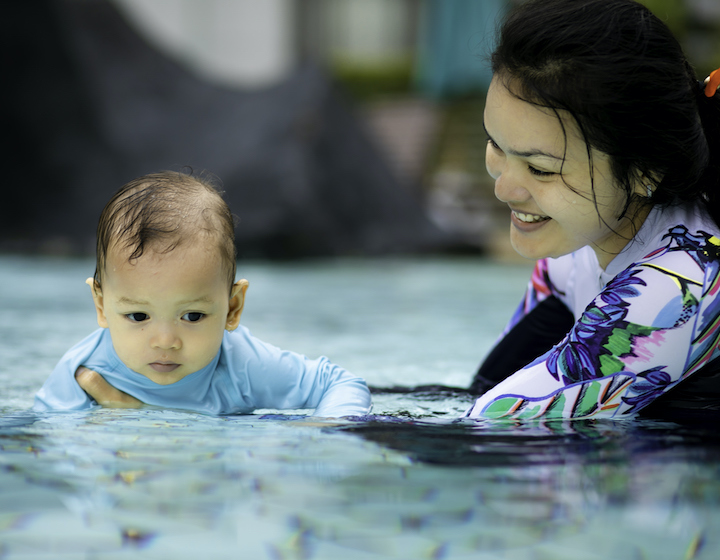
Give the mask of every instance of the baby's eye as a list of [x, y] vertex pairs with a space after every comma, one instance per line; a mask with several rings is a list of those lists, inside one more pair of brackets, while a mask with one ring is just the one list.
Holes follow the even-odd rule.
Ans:
[[142, 322], [148, 319], [150, 317], [145, 313], [135, 312], [136, 313], [131, 313], [124, 315], [132, 322]]
[[197, 322], [201, 320], [205, 315], [204, 313], [196, 312], [191, 312], [184, 314], [182, 317], [183, 320], [191, 322]]

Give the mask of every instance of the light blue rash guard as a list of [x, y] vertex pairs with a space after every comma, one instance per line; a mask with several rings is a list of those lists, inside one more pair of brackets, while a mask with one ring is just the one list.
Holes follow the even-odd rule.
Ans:
[[161, 385], [130, 369], [120, 360], [113, 346], [108, 328], [99, 329], [70, 349], [60, 361], [35, 397], [34, 409], [38, 411], [87, 409], [98, 405], [76, 382], [74, 375], [79, 366], [84, 366], [99, 373], [113, 386], [147, 404], [214, 415], [251, 413], [257, 409], [290, 409], [315, 408], [313, 416], [336, 417], [364, 415], [370, 411], [371, 397], [365, 382], [323, 357], [313, 360], [299, 354], [279, 349], [252, 337], [246, 327], [240, 326], [236, 331], [225, 332], [220, 351], [206, 367], [168, 385]]

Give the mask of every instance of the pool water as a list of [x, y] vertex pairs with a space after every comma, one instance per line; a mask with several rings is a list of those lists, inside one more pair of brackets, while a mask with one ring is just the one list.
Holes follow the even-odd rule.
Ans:
[[[92, 261], [0, 256], [0, 558], [5, 559], [385, 559], [714, 559], [720, 556], [720, 435], [715, 425], [682, 425], [652, 420], [503, 423], [458, 419], [472, 400], [461, 392], [375, 393], [373, 413], [365, 418], [335, 422], [303, 417], [304, 412], [259, 411], [254, 415], [217, 418], [175, 410], [145, 409], [33, 414], [32, 398], [62, 353], [97, 326], [86, 279], [94, 273]], [[320, 261], [290, 264], [240, 263], [239, 273], [251, 281], [242, 322], [260, 339], [312, 356], [324, 354], [379, 388], [433, 384], [464, 387], [515, 307], [530, 274], [527, 266], [495, 264], [481, 259], [417, 259]]]

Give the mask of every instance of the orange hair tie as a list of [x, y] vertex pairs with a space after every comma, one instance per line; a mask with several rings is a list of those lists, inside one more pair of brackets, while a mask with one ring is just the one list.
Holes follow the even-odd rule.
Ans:
[[705, 87], [704, 94], [709, 98], [713, 97], [720, 86], [720, 67], [712, 72], [710, 74], [705, 80]]

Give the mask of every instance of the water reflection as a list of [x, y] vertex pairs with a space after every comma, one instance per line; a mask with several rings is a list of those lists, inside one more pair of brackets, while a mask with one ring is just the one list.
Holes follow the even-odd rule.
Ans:
[[[687, 558], [714, 557], [720, 547], [711, 527], [718, 529], [720, 436], [712, 429], [647, 420], [627, 422], [592, 421], [521, 424], [478, 422], [371, 422], [341, 429], [405, 454], [420, 468], [405, 469], [402, 481], [371, 479], [365, 481], [376, 503], [385, 497], [388, 510], [412, 494], [421, 505], [400, 518], [406, 530], [443, 532], [440, 528], [464, 526], [467, 530], [459, 539], [468, 550], [503, 552], [525, 546], [559, 554], [563, 548], [550, 543], [571, 542], [580, 558], [602, 558]], [[438, 476], [438, 471], [421, 465], [452, 467], [444, 471], [441, 485], [421, 482], [423, 474]], [[671, 549], [666, 548], [673, 536], [676, 540]]]
[[343, 428], [348, 432], [408, 454], [417, 461], [448, 466], [476, 466], [557, 465], [575, 462], [582, 465], [597, 463], [624, 463], [682, 461], [705, 462], [711, 463], [720, 459], [720, 434], [713, 427], [692, 424], [682, 425], [669, 422], [638, 419], [630, 421], [595, 420], [530, 422], [520, 423], [461, 420], [450, 422], [430, 421], [421, 419], [416, 421], [374, 422]]
[[720, 491], [718, 435], [701, 428], [649, 421], [616, 422], [600, 421], [515, 424], [376, 416], [340, 423], [269, 415], [217, 418], [175, 411], [147, 410], [6, 416], [0, 424], [0, 499], [1, 539], [7, 559], [23, 551], [52, 551], [70, 555], [100, 550], [151, 558], [198, 558], [209, 549], [212, 558], [233, 558], [241, 550], [250, 558], [580, 558], [714, 558], [718, 543]]

